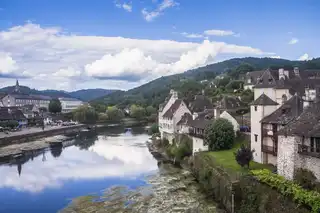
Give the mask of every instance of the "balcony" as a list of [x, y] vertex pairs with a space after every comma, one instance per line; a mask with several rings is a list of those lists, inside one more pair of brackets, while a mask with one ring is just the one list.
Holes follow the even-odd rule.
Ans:
[[274, 156], [277, 156], [277, 147], [272, 146], [262, 145], [262, 152], [266, 153], [271, 154]]
[[318, 149], [314, 147], [303, 145], [299, 144], [298, 147], [298, 153], [302, 155], [310, 156], [311, 157], [320, 158], [320, 151], [319, 147]]

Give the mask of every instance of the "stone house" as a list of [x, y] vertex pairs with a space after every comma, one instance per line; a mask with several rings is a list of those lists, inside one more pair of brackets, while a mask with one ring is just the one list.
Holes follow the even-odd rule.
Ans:
[[175, 134], [179, 133], [178, 123], [181, 119], [184, 114], [186, 113], [191, 115], [191, 111], [189, 109], [187, 105], [183, 100], [178, 98], [178, 95], [176, 91], [172, 90], [171, 90], [169, 95], [166, 99], [164, 103], [159, 106], [158, 119], [159, 126], [159, 130], [161, 135], [161, 138], [165, 138], [169, 140], [170, 143], [172, 143], [175, 137]]
[[[287, 133], [286, 129], [292, 130], [291, 126], [296, 124], [304, 113], [308, 111], [310, 107], [314, 105], [319, 90], [317, 85], [320, 85], [320, 79], [311, 73], [301, 72], [296, 68], [292, 71], [286, 71], [280, 68], [278, 74], [273, 71], [267, 70], [262, 74], [259, 80], [253, 88], [255, 99], [252, 103], [250, 108], [251, 114], [251, 147], [254, 151], [254, 161], [261, 163], [266, 163], [275, 165], [278, 169], [278, 173], [288, 178], [292, 179], [294, 172], [294, 168], [307, 168], [316, 173], [318, 172], [308, 163], [299, 163], [302, 158], [301, 152], [296, 154], [292, 157], [289, 153], [292, 153], [292, 149], [298, 151], [298, 142], [303, 140], [297, 136], [302, 133], [296, 133], [290, 138], [291, 142], [283, 138]], [[311, 141], [312, 135], [304, 135], [304, 140], [308, 147], [308, 141]], [[282, 159], [291, 159], [285, 161]], [[308, 122], [305, 118], [304, 122]], [[320, 174], [316, 174], [318, 178]], [[299, 132], [299, 127], [296, 131]], [[297, 143], [292, 143], [293, 140]], [[317, 161], [313, 159], [312, 162]]]

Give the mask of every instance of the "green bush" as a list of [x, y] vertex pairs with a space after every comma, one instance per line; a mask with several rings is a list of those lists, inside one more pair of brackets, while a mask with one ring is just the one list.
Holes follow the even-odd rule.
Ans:
[[232, 123], [227, 120], [223, 118], [218, 118], [212, 123], [207, 126], [204, 132], [204, 143], [209, 146], [209, 150], [212, 151], [220, 150], [231, 149], [233, 146], [235, 138], [235, 135]]
[[315, 177], [314, 173], [306, 169], [305, 169], [299, 168], [301, 169], [296, 169], [294, 175], [294, 181], [301, 186], [306, 189], [311, 190], [315, 189], [316, 185], [317, 178]]
[[315, 191], [308, 191], [292, 181], [286, 180], [284, 177], [274, 174], [268, 170], [263, 169], [265, 170], [254, 170], [250, 172], [261, 182], [266, 184], [280, 192], [282, 195], [286, 196], [290, 196], [292, 197], [294, 201], [301, 205], [304, 205], [309, 206], [313, 213], [318, 213], [320, 210], [320, 193]]
[[152, 125], [149, 130], [149, 133], [152, 134], [159, 133], [159, 128], [157, 124], [152, 124]]

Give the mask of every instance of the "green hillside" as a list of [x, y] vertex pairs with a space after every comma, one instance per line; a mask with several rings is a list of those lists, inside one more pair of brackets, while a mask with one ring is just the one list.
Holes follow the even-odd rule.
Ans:
[[190, 70], [180, 74], [162, 77], [154, 80], [148, 83], [127, 91], [114, 92], [101, 98], [96, 99], [92, 102], [98, 102], [110, 105], [117, 105], [122, 108], [132, 104], [137, 104], [145, 106], [152, 105], [156, 107], [163, 102], [171, 88], [176, 88], [179, 90], [188, 90], [188, 86], [192, 87], [191, 92], [199, 93], [203, 88], [199, 81], [207, 79], [212, 79], [217, 75], [224, 73], [230, 74], [238, 71], [238, 67], [245, 64], [252, 67], [255, 70], [260, 70], [268, 68], [275, 69], [284, 68], [291, 69], [295, 66], [299, 66], [301, 70], [310, 69], [320, 69], [320, 58], [315, 59], [308, 61], [292, 61], [283, 59], [263, 58], [258, 58], [248, 57], [246, 58], [236, 58], [194, 69], [195, 70]]

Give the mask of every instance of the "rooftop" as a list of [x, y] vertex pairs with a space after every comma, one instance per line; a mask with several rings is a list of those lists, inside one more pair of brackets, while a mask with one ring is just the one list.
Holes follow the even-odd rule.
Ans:
[[266, 95], [264, 93], [262, 94], [255, 100], [250, 104], [253, 105], [259, 105], [263, 106], [270, 105], [278, 105], [278, 103], [274, 101]]

